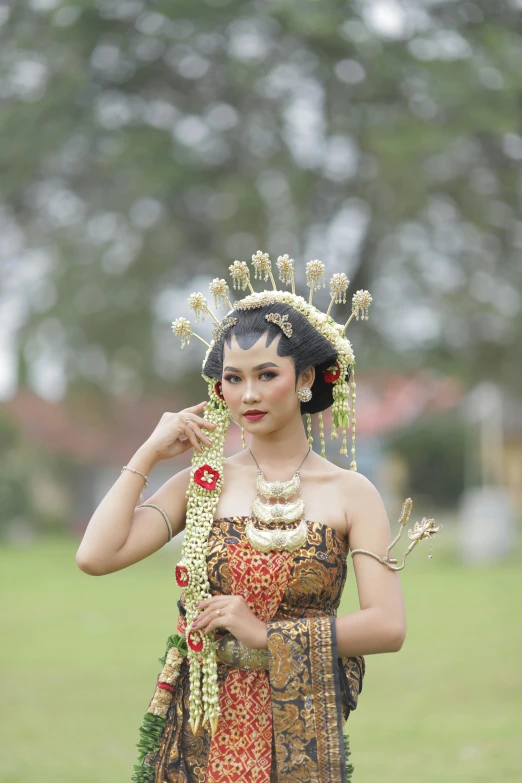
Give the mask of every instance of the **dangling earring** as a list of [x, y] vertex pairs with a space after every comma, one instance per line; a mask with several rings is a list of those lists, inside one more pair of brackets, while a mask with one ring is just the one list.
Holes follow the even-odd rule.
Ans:
[[[243, 449], [246, 449], [247, 447], [244, 428], [241, 425], [241, 436]], [[230, 419], [231, 419], [233, 423], [239, 426], [237, 422], [235, 420], [230, 412], [229, 413]]]
[[326, 459], [326, 454], [324, 434], [324, 426], [323, 415], [321, 411], [318, 413], [319, 425], [320, 434], [321, 456]]
[[307, 402], [311, 400], [312, 396], [312, 392], [310, 388], [308, 387], [300, 387], [297, 392], [298, 399], [302, 402]]
[[307, 436], [308, 444], [311, 446], [313, 443], [312, 428], [312, 422], [311, 415], [310, 413], [306, 413], [307, 425]]

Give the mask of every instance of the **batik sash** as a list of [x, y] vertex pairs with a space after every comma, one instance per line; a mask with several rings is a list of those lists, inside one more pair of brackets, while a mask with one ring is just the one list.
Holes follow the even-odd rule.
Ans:
[[342, 725], [342, 711], [335, 617], [331, 616], [293, 618], [268, 621], [269, 674], [278, 783], [340, 783], [346, 780], [346, 761]]

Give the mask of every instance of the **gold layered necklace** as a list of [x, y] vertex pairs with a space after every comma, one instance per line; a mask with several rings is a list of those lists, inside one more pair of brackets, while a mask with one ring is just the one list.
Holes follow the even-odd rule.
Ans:
[[[290, 480], [282, 482], [278, 481], [271, 482], [266, 480], [260, 467], [250, 449], [249, 450], [258, 468], [256, 483], [256, 495], [252, 507], [252, 516], [247, 522], [245, 529], [245, 534], [252, 547], [260, 552], [277, 551], [292, 551], [302, 546], [306, 542], [308, 531], [308, 525], [304, 516], [304, 500], [301, 495], [300, 486], [300, 469], [311, 450], [311, 446], [300, 465]], [[253, 523], [254, 518], [265, 524], [274, 523], [278, 526], [273, 529], [259, 529]], [[285, 529], [282, 525], [293, 522], [300, 520], [299, 525], [290, 529]], [[299, 496], [295, 501], [280, 503], [281, 499], [287, 501], [297, 492]], [[271, 499], [275, 499], [276, 503], [271, 503]], [[265, 498], [268, 502], [261, 499]]]

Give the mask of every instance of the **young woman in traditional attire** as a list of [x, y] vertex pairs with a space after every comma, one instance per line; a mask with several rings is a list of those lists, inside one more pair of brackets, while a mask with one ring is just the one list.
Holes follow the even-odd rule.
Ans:
[[[251, 293], [232, 304], [227, 283], [217, 278], [209, 285], [216, 302], [229, 310], [220, 322], [200, 293], [188, 299], [198, 321], [209, 313], [216, 323], [210, 345], [193, 332], [189, 320], [179, 317], [171, 326], [184, 345], [194, 335], [207, 345], [202, 374], [208, 384], [209, 400], [177, 413], [165, 413], [154, 432], [128, 464], [91, 519], [77, 554], [78, 565], [88, 573], [105, 575], [144, 559], [185, 529], [181, 559], [176, 568], [176, 581], [182, 589], [176, 632], [168, 638], [155, 691], [141, 727], [133, 783], [344, 783], [352, 778], [348, 739], [342, 728], [357, 704], [365, 672], [365, 654], [399, 651], [405, 638], [406, 620], [398, 571], [405, 566], [389, 555], [408, 518], [412, 501], [404, 502], [398, 537], [392, 542], [389, 522], [378, 490], [357, 471], [355, 459], [355, 360], [344, 330], [353, 317], [366, 319], [372, 296], [361, 290], [353, 296], [351, 317], [342, 325], [329, 315], [334, 304], [345, 300], [349, 282], [344, 274], [334, 274], [330, 283], [331, 302], [325, 314], [312, 305], [313, 292], [324, 284], [324, 264], [313, 260], [306, 265], [309, 300], [295, 294], [293, 260], [284, 255], [277, 260], [280, 278], [292, 291], [277, 290], [268, 255], [259, 251], [251, 258], [256, 274], [271, 282], [273, 289], [255, 293], [246, 263], [236, 261], [230, 268], [235, 287]], [[195, 448], [191, 467], [174, 475], [146, 503], [136, 504], [150, 469], [159, 462]], [[332, 408], [332, 439], [342, 435], [341, 455], [347, 455], [347, 430], [352, 428], [351, 460], [348, 471], [326, 460], [322, 411]], [[353, 560], [361, 610], [338, 618], [337, 614], [347, 574], [347, 554], [369, 554]], [[231, 420], [241, 426], [244, 450], [224, 460], [224, 438]], [[439, 530], [425, 519], [409, 531], [410, 549]], [[312, 450], [311, 414], [319, 413], [321, 456]]]

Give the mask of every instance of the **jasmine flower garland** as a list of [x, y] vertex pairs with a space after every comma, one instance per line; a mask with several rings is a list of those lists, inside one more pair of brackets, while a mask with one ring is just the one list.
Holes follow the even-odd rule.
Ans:
[[197, 732], [199, 725], [210, 721], [213, 736], [216, 732], [219, 712], [218, 701], [219, 694], [217, 678], [216, 645], [214, 634], [206, 634], [191, 627], [198, 614], [196, 604], [211, 595], [207, 569], [207, 544], [223, 482], [224, 440], [230, 421], [228, 408], [217, 392], [215, 380], [207, 378], [210, 402], [205, 409], [205, 419], [217, 425], [212, 434], [213, 444], [204, 446], [202, 452], [194, 452], [189, 486], [186, 495], [188, 500], [187, 505], [185, 534], [180, 561], [176, 569], [178, 582], [184, 589], [184, 600], [186, 612], [186, 632], [190, 670], [190, 721], [193, 733]]

